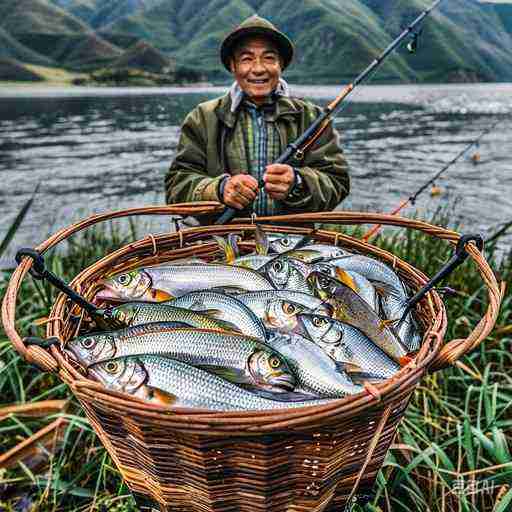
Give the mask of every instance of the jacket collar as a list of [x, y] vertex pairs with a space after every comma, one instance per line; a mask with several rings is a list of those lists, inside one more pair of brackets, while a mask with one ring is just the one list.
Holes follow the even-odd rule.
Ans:
[[[233, 98], [236, 102], [236, 97], [233, 93], [234, 85], [225, 96], [221, 97], [218, 105], [215, 110], [217, 117], [225, 124], [232, 129], [236, 123], [237, 118], [241, 101], [233, 108]], [[289, 95], [289, 90], [286, 84], [286, 95], [278, 94], [276, 101], [275, 113], [271, 116], [271, 120], [275, 120], [282, 116], [301, 113]]]

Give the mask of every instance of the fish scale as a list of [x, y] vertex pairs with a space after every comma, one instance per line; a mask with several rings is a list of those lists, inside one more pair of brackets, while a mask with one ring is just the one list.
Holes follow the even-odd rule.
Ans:
[[[280, 402], [258, 396], [208, 372], [174, 360], [157, 356], [142, 356], [135, 358], [127, 358], [124, 364], [140, 364], [145, 368], [148, 378], [146, 385], [157, 388], [177, 398], [173, 405], [177, 407], [189, 407], [223, 411], [250, 410], [260, 410], [294, 408], [331, 403], [330, 399], [318, 399], [299, 402]], [[116, 387], [116, 382], [102, 369], [101, 365], [95, 365], [92, 369], [94, 375], [111, 387]], [[121, 386], [117, 385], [117, 389], [121, 389]]]

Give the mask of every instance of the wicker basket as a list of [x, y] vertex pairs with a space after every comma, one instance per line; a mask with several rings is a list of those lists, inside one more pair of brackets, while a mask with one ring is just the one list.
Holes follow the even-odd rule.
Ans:
[[[219, 413], [186, 409], [172, 410], [106, 389], [97, 383], [86, 379], [69, 364], [58, 347], [25, 346], [15, 327], [16, 298], [21, 282], [32, 265], [31, 259], [24, 259], [13, 274], [3, 303], [2, 316], [5, 329], [16, 349], [26, 360], [58, 375], [69, 386], [82, 405], [91, 423], [135, 496], [157, 510], [193, 512], [233, 511], [312, 512], [341, 510], [356, 498], [370, 495], [378, 472], [416, 385], [425, 373], [446, 367], [474, 348], [488, 335], [495, 323], [503, 293], [490, 267], [475, 246], [470, 244], [467, 248], [488, 290], [489, 304], [485, 315], [467, 338], [443, 344], [447, 321], [443, 303], [436, 292], [430, 292], [416, 310], [425, 331], [422, 347], [416, 358], [391, 379], [357, 395], [334, 401], [328, 405], [281, 411]], [[81, 272], [72, 282], [73, 287], [89, 298], [93, 297], [99, 279], [110, 273], [193, 255], [208, 257], [219, 253], [211, 234], [223, 235], [234, 232], [243, 234], [242, 248], [254, 248], [254, 219], [241, 219], [230, 225], [190, 228], [177, 233], [152, 235], [117, 250]], [[459, 239], [457, 233], [421, 222], [392, 216], [364, 213], [332, 212], [278, 217], [281, 226], [266, 226], [267, 231], [310, 234], [311, 229], [293, 226], [317, 222], [343, 224], [387, 224], [418, 230], [453, 244]], [[74, 233], [98, 222], [130, 215], [210, 215], [220, 210], [217, 203], [198, 203], [171, 206], [134, 209], [94, 216], [58, 232], [37, 248], [42, 253]], [[315, 233], [316, 239], [378, 258], [391, 265], [412, 288], [417, 289], [427, 281], [425, 275], [386, 251], [339, 233], [321, 230]], [[70, 320], [70, 302], [60, 294], [51, 312], [47, 334], [65, 341], [75, 334], [76, 326]], [[258, 223], [274, 221], [278, 218], [259, 218]]]

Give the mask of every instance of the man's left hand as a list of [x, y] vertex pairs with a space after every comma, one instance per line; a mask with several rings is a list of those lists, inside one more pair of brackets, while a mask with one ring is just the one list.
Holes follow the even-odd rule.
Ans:
[[267, 166], [263, 179], [265, 183], [265, 190], [272, 199], [279, 200], [284, 200], [288, 195], [295, 182], [295, 174], [294, 170], [291, 166], [284, 164], [272, 164]]

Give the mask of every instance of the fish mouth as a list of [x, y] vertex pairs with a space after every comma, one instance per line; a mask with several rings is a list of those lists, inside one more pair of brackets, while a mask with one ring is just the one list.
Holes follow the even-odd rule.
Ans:
[[113, 290], [108, 287], [103, 283], [101, 283], [104, 287], [95, 294], [94, 300], [95, 300], [121, 301], [119, 297]]
[[296, 383], [295, 378], [291, 375], [283, 374], [278, 376], [272, 377], [269, 382], [272, 387], [277, 389], [274, 391], [294, 391]]

